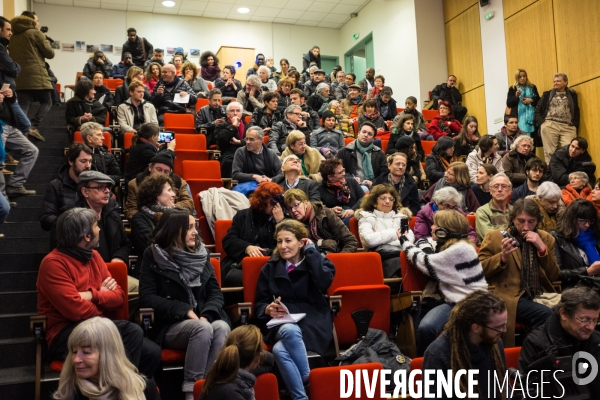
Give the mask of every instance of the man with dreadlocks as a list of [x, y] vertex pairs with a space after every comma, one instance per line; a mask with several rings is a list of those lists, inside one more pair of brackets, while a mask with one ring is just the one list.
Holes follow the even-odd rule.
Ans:
[[[451, 370], [453, 378], [459, 370], [479, 370], [478, 374], [474, 377], [478, 382], [474, 390], [475, 394], [479, 394], [478, 398], [504, 400], [508, 397], [498, 389], [493, 389], [494, 373], [502, 383], [506, 368], [503, 343], [500, 338], [507, 327], [507, 312], [504, 300], [490, 292], [479, 290], [471, 293], [457, 303], [450, 313], [450, 317], [442, 334], [428, 347], [424, 355], [422, 370], [437, 370], [441, 373]], [[468, 394], [468, 374], [463, 374], [460, 379], [460, 391]], [[448, 399], [454, 396], [446, 396], [443, 389], [437, 399]], [[438, 388], [429, 388], [430, 393], [436, 393]], [[453, 393], [457, 393], [459, 388], [453, 388]]]
[[542, 293], [555, 292], [552, 282], [557, 280], [559, 276], [559, 269], [554, 254], [555, 239], [547, 232], [536, 229], [538, 222], [542, 220], [539, 208], [533, 199], [520, 199], [514, 203], [509, 215], [511, 223], [506, 230], [511, 237], [504, 237], [501, 230], [492, 230], [487, 233], [480, 248], [479, 256], [488, 284], [495, 285], [495, 293], [505, 300], [509, 316], [507, 329], [502, 340], [507, 347], [513, 347], [515, 343], [515, 321], [535, 329], [546, 321], [552, 313], [551, 309], [533, 300]]

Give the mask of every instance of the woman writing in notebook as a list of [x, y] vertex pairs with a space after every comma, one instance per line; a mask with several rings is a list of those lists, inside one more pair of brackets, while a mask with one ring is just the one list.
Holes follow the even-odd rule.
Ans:
[[[273, 351], [277, 365], [293, 400], [303, 400], [308, 398], [304, 387], [308, 382], [309, 370], [307, 351], [312, 351], [323, 356], [332, 339], [332, 318], [329, 306], [323, 295], [332, 283], [335, 273], [335, 267], [329, 259], [322, 257], [318, 250], [308, 236], [307, 228], [300, 222], [293, 220], [284, 220], [276, 225], [275, 234], [277, 245], [274, 255], [262, 269], [258, 280], [254, 306], [254, 312], [262, 329], [266, 343], [274, 344]], [[270, 320], [283, 318], [287, 314], [284, 304], [290, 314], [305, 313], [305, 317], [296, 323], [292, 322], [280, 324], [269, 328], [265, 326]]]

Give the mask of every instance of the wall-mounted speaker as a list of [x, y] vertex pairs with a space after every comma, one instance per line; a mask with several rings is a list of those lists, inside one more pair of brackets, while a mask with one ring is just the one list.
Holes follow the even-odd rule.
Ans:
[[490, 4], [490, 0], [479, 0], [480, 4], [481, 8], [482, 7], [486, 6]]

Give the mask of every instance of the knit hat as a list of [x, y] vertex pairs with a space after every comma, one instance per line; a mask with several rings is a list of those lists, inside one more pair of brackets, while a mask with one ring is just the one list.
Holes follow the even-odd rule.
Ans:
[[159, 163], [167, 165], [172, 169], [174, 168], [174, 155], [172, 151], [168, 150], [169, 151], [162, 151], [158, 153], [152, 158], [150, 162], [153, 163]]
[[322, 116], [322, 120], [324, 121], [328, 118], [332, 117], [336, 117], [335, 116], [332, 111], [328, 110], [327, 110], [323, 112]]
[[174, 54], [175, 54], [179, 53], [183, 55], [184, 53], [184, 51], [182, 47], [179, 47], [175, 48], [173, 55]]
[[100, 172], [94, 170], [90, 170], [81, 172], [78, 178], [79, 180], [78, 182], [79, 186], [86, 186], [88, 182], [93, 182], [109, 184], [114, 187], [115, 182], [108, 176]]
[[399, 148], [404, 149], [409, 148], [415, 143], [414, 139], [411, 136], [403, 135], [397, 140], [396, 145], [397, 150]]

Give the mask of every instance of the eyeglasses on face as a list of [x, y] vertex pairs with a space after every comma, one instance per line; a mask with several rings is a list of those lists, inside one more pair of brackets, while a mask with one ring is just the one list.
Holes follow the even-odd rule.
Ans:
[[509, 187], [509, 185], [503, 184], [496, 184], [492, 186], [491, 187], [496, 190], [499, 189], [508, 189]]
[[590, 225], [590, 226], [595, 224], [596, 220], [594, 219], [583, 219], [577, 218], [578, 223], [585, 225]]
[[501, 325], [496, 327], [486, 326], [488, 325], [481, 325], [484, 327], [492, 330], [499, 333], [504, 333], [507, 329], [507, 323], [505, 323]]
[[90, 189], [94, 189], [100, 192], [104, 192], [109, 191], [111, 190], [111, 186], [104, 186], [100, 185], [98, 186], [86, 186], [86, 188]]
[[288, 206], [288, 210], [291, 211], [299, 209], [299, 208], [302, 204], [302, 202], [299, 202], [299, 201], [295, 203]]
[[384, 196], [380, 196], [379, 195], [378, 200], [385, 202], [387, 201], [391, 202], [394, 202], [395, 200], [395, 198], [390, 196], [388, 196], [382, 195]]
[[594, 319], [584, 318], [574, 317], [574, 319], [575, 319], [582, 324], [587, 325], [591, 323], [596, 326], [597, 325], [598, 325], [599, 318]]

